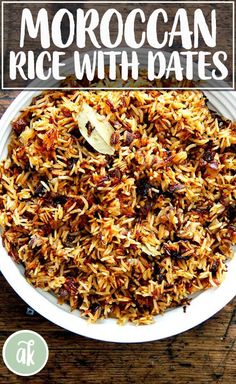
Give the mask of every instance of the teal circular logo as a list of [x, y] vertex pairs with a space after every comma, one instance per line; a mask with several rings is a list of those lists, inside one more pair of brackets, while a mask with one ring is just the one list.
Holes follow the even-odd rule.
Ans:
[[42, 336], [35, 332], [30, 330], [22, 330], [14, 333], [5, 341], [2, 352], [3, 360], [8, 369], [14, 373], [21, 376], [29, 376], [34, 375], [41, 371], [47, 363], [49, 354], [48, 347], [47, 343]]

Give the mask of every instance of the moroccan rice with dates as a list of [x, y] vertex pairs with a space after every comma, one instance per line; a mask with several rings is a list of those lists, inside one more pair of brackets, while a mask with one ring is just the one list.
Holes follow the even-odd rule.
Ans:
[[[236, 241], [236, 124], [219, 116], [208, 108], [206, 99], [200, 91], [82, 91], [78, 90], [58, 91], [46, 91], [32, 100], [32, 104], [23, 111], [13, 123], [8, 156], [0, 165], [0, 222], [4, 246], [11, 257], [24, 266], [26, 279], [35, 286], [54, 293], [58, 298], [59, 303], [68, 302], [72, 309], [78, 308], [83, 316], [93, 321], [103, 318], [112, 317], [122, 323], [128, 320], [140, 324], [147, 324], [153, 321], [153, 316], [163, 312], [169, 308], [188, 304], [190, 295], [201, 290], [217, 286], [221, 283], [226, 269], [225, 261], [232, 257], [232, 246]], [[113, 131], [109, 145], [114, 154], [106, 155], [95, 150], [81, 134], [77, 118], [84, 102], [111, 124]]]

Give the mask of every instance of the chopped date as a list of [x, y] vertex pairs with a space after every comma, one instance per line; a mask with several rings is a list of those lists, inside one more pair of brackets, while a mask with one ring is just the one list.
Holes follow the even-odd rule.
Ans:
[[109, 101], [111, 100], [106, 100], [106, 104], [110, 107], [111, 112], [115, 112], [117, 110], [113, 107], [115, 106]]
[[204, 145], [206, 146], [204, 146], [206, 150], [212, 150], [214, 143], [215, 142], [211, 139]]
[[175, 193], [175, 192], [183, 189], [186, 187], [182, 184], [173, 184], [175, 185], [171, 185], [168, 189], [168, 192], [171, 194]]
[[94, 217], [97, 219], [101, 218], [98, 216], [101, 215], [101, 210], [96, 210], [94, 213]]
[[120, 169], [119, 168], [115, 168], [114, 173], [114, 177], [118, 178], [120, 181], [122, 177], [122, 173]]
[[225, 120], [224, 121], [221, 117], [220, 120], [218, 117], [217, 121], [218, 120], [219, 129], [220, 128], [226, 127], [230, 125], [231, 121], [227, 119]]
[[43, 229], [45, 235], [49, 235], [53, 230], [52, 226], [49, 224], [45, 224], [42, 229]]
[[202, 158], [199, 159], [199, 164], [197, 170], [198, 171], [204, 171], [206, 168], [207, 162]]
[[70, 295], [76, 295], [78, 288], [78, 286], [76, 282], [75, 278], [71, 277], [67, 277], [66, 281], [64, 285], [64, 288], [68, 291]]
[[[201, 170], [199, 171], [204, 172], [204, 177], [209, 176], [215, 176], [218, 172], [218, 168], [219, 164], [214, 159], [208, 162], [202, 158], [200, 158], [199, 163], [198, 170]], [[210, 158], [208, 159], [210, 160]]]
[[120, 169], [119, 168], [115, 168], [114, 173], [114, 177], [118, 177], [116, 178], [121, 179], [122, 178], [122, 174]]
[[15, 131], [17, 135], [20, 135], [24, 130], [28, 124], [28, 122], [23, 118], [19, 118], [19, 119], [14, 122], [13, 121], [12, 127], [14, 131]]
[[152, 310], [153, 308], [153, 298], [151, 297], [147, 297], [137, 296], [136, 298], [136, 302], [138, 307], [140, 311], [145, 310], [143, 311], [148, 310]]
[[74, 165], [77, 163], [78, 159], [74, 158], [70, 158], [69, 160], [68, 158], [67, 165], [69, 170], [72, 170]]
[[203, 157], [204, 161], [205, 161], [209, 163], [213, 161], [215, 156], [216, 152], [211, 150], [206, 150], [208, 151], [204, 152]]
[[146, 177], [144, 177], [140, 179], [136, 182], [136, 189], [138, 194], [143, 197], [147, 197], [149, 189], [151, 188], [151, 186], [148, 181], [148, 178]]
[[215, 279], [218, 269], [218, 261], [216, 260], [215, 259], [210, 269], [211, 274], [212, 272], [212, 277], [214, 277]]
[[126, 131], [125, 135], [125, 139], [124, 144], [128, 146], [131, 144], [134, 139], [135, 138], [133, 133], [128, 131]]
[[74, 278], [75, 279], [78, 275], [79, 271], [78, 268], [74, 267], [76, 268], [70, 269], [70, 271], [67, 277], [68, 278]]
[[66, 244], [67, 246], [71, 246], [74, 241], [75, 241], [76, 237], [72, 235], [68, 234], [67, 237]]
[[110, 143], [111, 145], [115, 145], [118, 144], [120, 136], [118, 132], [113, 132], [111, 136]]
[[153, 198], [160, 194], [159, 191], [156, 186], [152, 185], [149, 183], [149, 179], [146, 177], [144, 177], [136, 181], [136, 190], [139, 195], [144, 198], [147, 197]]
[[175, 199], [175, 194], [170, 192], [168, 191], [170, 190], [165, 190], [167, 191], [161, 191], [160, 193], [162, 197], [163, 195], [163, 198], [169, 198], [171, 201]]
[[172, 258], [173, 259], [181, 259], [181, 253], [180, 255], [177, 251], [171, 250], [171, 251], [169, 250], [165, 252], [167, 253], [166, 254]]
[[59, 297], [60, 298], [64, 300], [67, 300], [69, 298], [69, 294], [68, 290], [62, 287], [59, 289], [58, 295]]
[[161, 284], [164, 279], [165, 279], [165, 275], [162, 273], [161, 272], [159, 265], [156, 263], [155, 262], [153, 269], [154, 279], [159, 283], [157, 284]]
[[177, 260], [188, 260], [189, 258], [189, 256], [182, 256], [181, 251], [178, 250], [176, 246], [168, 244], [165, 243], [163, 246], [164, 254], [172, 259]]
[[80, 222], [78, 224], [78, 229], [81, 231], [86, 232], [86, 234], [88, 233], [87, 229], [84, 227], [86, 226], [88, 221], [88, 217], [86, 215], [82, 215], [81, 217], [80, 215]]
[[115, 169], [110, 171], [110, 173], [111, 171], [110, 176], [119, 180], [121, 180], [122, 176], [122, 173], [120, 169], [119, 168], [115, 168]]

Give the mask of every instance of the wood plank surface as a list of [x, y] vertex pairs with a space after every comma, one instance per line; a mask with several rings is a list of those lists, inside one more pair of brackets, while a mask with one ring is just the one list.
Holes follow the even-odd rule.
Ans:
[[[212, 318], [194, 329], [184, 333], [164, 340], [141, 344], [124, 344], [106, 343], [78, 336], [66, 331], [51, 323], [37, 314], [30, 316], [26, 314], [27, 306], [16, 294], [3, 277], [0, 276], [0, 350], [8, 336], [15, 331], [22, 329], [30, 329], [40, 333], [46, 340], [49, 346], [49, 360], [44, 370], [35, 376], [29, 378], [19, 377], [8, 371], [0, 357], [0, 384], [30, 383], [35, 384], [92, 384], [96, 383], [109, 384], [191, 384], [236, 384], [236, 299], [229, 304]], [[18, 92], [6, 92], [0, 91], [0, 116], [7, 108]]]

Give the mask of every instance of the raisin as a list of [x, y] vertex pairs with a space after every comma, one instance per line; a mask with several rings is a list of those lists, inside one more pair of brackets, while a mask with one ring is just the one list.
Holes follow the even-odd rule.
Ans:
[[128, 146], [131, 144], [134, 139], [134, 134], [128, 131], [125, 133], [125, 139], [124, 144]]
[[216, 153], [215, 151], [208, 150], [203, 154], [203, 158], [207, 163], [208, 161], [208, 163], [213, 161]]
[[43, 197], [46, 193], [46, 188], [40, 183], [35, 190], [34, 195], [34, 197]]
[[146, 177], [144, 177], [140, 179], [136, 182], [136, 188], [137, 192], [140, 196], [145, 197], [148, 195], [148, 192], [151, 187], [151, 186], [148, 181], [148, 178]]
[[216, 276], [216, 275], [218, 268], [218, 261], [215, 260], [212, 265], [210, 269], [210, 271], [212, 274], [213, 278], [217, 277]]
[[136, 217], [139, 219], [145, 219], [150, 211], [151, 211], [153, 203], [149, 200], [147, 200], [144, 205], [145, 206], [143, 206], [139, 208], [136, 207], [135, 209]]
[[40, 254], [38, 258], [39, 260], [40, 265], [45, 265], [46, 263], [47, 262], [42, 254]]
[[67, 200], [67, 197], [63, 195], [58, 195], [54, 197], [53, 198], [53, 203], [57, 205], [60, 205], [58, 204], [62, 205], [66, 204]]
[[90, 306], [90, 311], [94, 314], [99, 310], [100, 306], [100, 304], [98, 303], [92, 303]]

